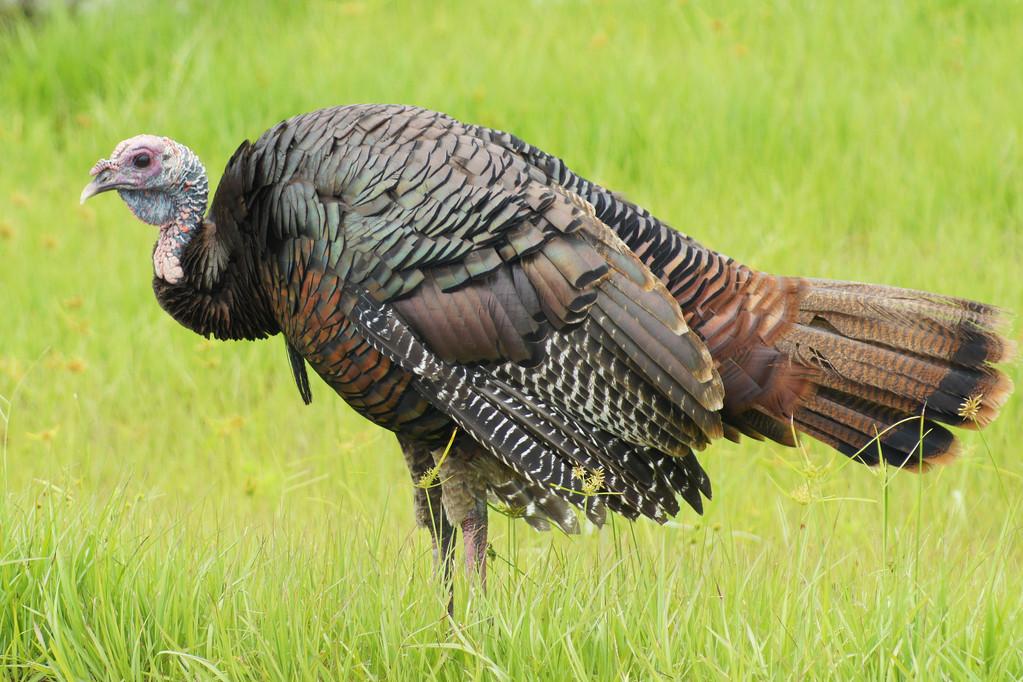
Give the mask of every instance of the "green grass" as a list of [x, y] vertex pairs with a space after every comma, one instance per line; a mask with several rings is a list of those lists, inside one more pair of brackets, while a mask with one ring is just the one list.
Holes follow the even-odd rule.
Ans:
[[966, 433], [963, 460], [926, 476], [872, 472], [811, 443], [805, 454], [754, 442], [717, 444], [702, 455], [717, 493], [703, 518], [685, 512], [669, 526], [617, 521], [602, 532], [567, 539], [494, 518], [491, 587], [485, 597], [459, 581], [456, 625], [441, 620], [444, 598], [431, 578], [428, 539], [412, 527], [409, 480], [392, 437], [358, 418], [320, 382], [311, 408], [298, 400], [280, 339], [257, 344], [203, 342], [161, 313], [149, 288], [153, 234], [112, 197], [77, 206], [91, 164], [121, 139], [142, 131], [171, 135], [198, 150], [215, 177], [237, 144], [287, 116], [328, 104], [364, 101], [409, 102], [518, 133], [723, 252], [768, 271], [883, 282], [965, 296], [1023, 311], [1022, 6], [1016, 2], [629, 3], [536, 0], [503, 4], [382, 2], [298, 3], [139, 2], [0, 28], [0, 400], [4, 416], [0, 509], [0, 666], [4, 679], [387, 679], [1007, 679], [1023, 677], [1023, 571], [1019, 399], [982, 435]]

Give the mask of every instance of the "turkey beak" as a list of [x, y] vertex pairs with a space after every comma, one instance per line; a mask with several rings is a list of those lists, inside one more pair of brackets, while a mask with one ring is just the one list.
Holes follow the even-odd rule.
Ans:
[[110, 168], [105, 168], [101, 170], [94, 169], [92, 173], [94, 177], [92, 181], [85, 186], [80, 196], [80, 203], [83, 204], [90, 198], [96, 195], [116, 188], [117, 185], [114, 171]]

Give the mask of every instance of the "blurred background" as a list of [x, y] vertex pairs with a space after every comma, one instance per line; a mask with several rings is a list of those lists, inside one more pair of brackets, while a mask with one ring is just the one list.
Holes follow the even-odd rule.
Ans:
[[408, 478], [392, 436], [357, 417], [316, 378], [312, 406], [302, 406], [279, 338], [255, 344], [206, 342], [161, 312], [151, 291], [153, 230], [137, 222], [112, 196], [77, 205], [91, 165], [122, 139], [143, 132], [170, 136], [191, 146], [206, 163], [213, 185], [234, 148], [284, 118], [323, 106], [360, 102], [407, 102], [515, 133], [712, 247], [765, 271], [918, 287], [1023, 311], [1023, 74], [1023, 5], [1012, 1], [867, 3], [528, 0], [496, 3], [144, 1], [4, 2], [0, 2], [0, 398], [3, 451], [0, 572], [0, 660], [12, 679], [147, 677], [463, 679], [852, 676], [1022, 676], [1019, 401], [1014, 397], [989, 431], [964, 436], [965, 454], [957, 464], [923, 477], [867, 470], [811, 442], [802, 453], [754, 442], [716, 444], [700, 456], [716, 487], [704, 518], [685, 512], [667, 527], [625, 523], [581, 538], [541, 535], [494, 518], [491, 593], [464, 613], [465, 628], [442, 626], [425, 533], [414, 532]]

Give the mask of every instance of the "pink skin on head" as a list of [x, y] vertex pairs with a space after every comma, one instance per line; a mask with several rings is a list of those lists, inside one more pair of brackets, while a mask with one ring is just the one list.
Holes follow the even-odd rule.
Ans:
[[[189, 150], [168, 138], [144, 134], [127, 139], [118, 144], [109, 159], [100, 159], [89, 172], [95, 179], [82, 192], [82, 202], [100, 192], [116, 189], [129, 208], [141, 221], [160, 227], [160, 237], [153, 255], [154, 271], [157, 276], [171, 283], [179, 282], [184, 277], [179, 258], [184, 243], [205, 209], [205, 184], [200, 201], [191, 200], [186, 194], [192, 186], [186, 168], [197, 166], [201, 171], [201, 166]], [[186, 163], [186, 156], [193, 157], [191, 166]]]
[[160, 176], [164, 160], [171, 156], [174, 143], [168, 138], [143, 134], [125, 140], [118, 144], [109, 159], [100, 159], [89, 172], [94, 177], [107, 170], [118, 173], [118, 182], [131, 183], [136, 189], [147, 189], [154, 180]]

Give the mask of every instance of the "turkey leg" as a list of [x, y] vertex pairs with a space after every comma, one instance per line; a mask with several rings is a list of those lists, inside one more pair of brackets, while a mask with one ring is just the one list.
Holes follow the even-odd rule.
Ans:
[[414, 486], [414, 507], [417, 525], [427, 528], [431, 536], [434, 572], [435, 577], [439, 577], [448, 588], [448, 600], [447, 609], [448, 615], [453, 615], [453, 592], [452, 575], [455, 534], [455, 528], [448, 519], [442, 503], [442, 485], [438, 482], [425, 486], [420, 485], [423, 478], [434, 466], [433, 454], [428, 446], [398, 437]]
[[485, 588], [486, 578], [488, 539], [488, 512], [485, 500], [480, 499], [469, 512], [461, 522], [465, 554], [466, 569], [470, 576], [474, 573], [478, 574], [481, 585]]

